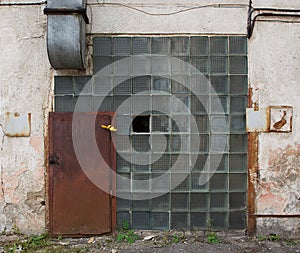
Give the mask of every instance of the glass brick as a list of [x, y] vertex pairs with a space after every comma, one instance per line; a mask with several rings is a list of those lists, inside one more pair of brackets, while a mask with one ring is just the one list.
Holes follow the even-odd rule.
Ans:
[[171, 209], [174, 210], [188, 210], [189, 206], [189, 193], [172, 193], [171, 196]]
[[151, 213], [151, 229], [158, 230], [168, 230], [169, 228], [169, 213], [165, 212], [159, 212], [155, 213]]
[[158, 95], [153, 95], [152, 98], [152, 110], [154, 114], [160, 114], [165, 113], [165, 114], [169, 113], [170, 109], [171, 98], [172, 97], [163, 95], [164, 96]]
[[151, 146], [149, 142], [150, 135], [136, 135], [132, 136], [132, 145], [133, 149], [137, 152], [149, 152], [151, 150]]
[[219, 94], [228, 94], [228, 77], [226, 76], [212, 76], [210, 80], [211, 82], [211, 92], [212, 94], [216, 93]]
[[247, 150], [248, 141], [247, 140], [247, 135], [245, 134], [242, 135], [238, 134], [230, 135], [230, 152], [246, 152]]
[[213, 54], [227, 54], [228, 52], [228, 38], [226, 37], [221, 37], [217, 36], [215, 37], [211, 37], [210, 40], [210, 53]]
[[210, 196], [210, 210], [227, 210], [228, 208], [228, 200], [227, 202], [228, 197], [227, 193], [211, 193]]
[[210, 171], [213, 172], [218, 172], [227, 171], [228, 169], [228, 156], [223, 154], [210, 154]]
[[246, 191], [247, 189], [247, 174], [238, 173], [234, 174], [232, 173], [230, 174], [229, 175], [229, 190], [232, 191], [239, 191], [237, 192]]
[[190, 196], [190, 203], [191, 211], [206, 211], [208, 208], [208, 194], [206, 193], [198, 193], [192, 192]]
[[194, 36], [190, 38], [191, 44], [190, 48], [190, 52], [191, 56], [200, 55], [208, 55], [209, 47], [208, 41], [208, 37], [200, 36], [194, 37]]
[[210, 59], [210, 73], [213, 74], [227, 74], [228, 66], [228, 61], [227, 57], [223, 56], [212, 56]]
[[113, 71], [112, 57], [106, 56], [97, 56], [93, 58], [93, 72], [96, 76], [99, 71], [99, 76], [101, 72], [101, 75], [110, 75], [114, 72]]
[[56, 96], [55, 99], [55, 112], [72, 112], [74, 111], [73, 96]]
[[129, 137], [128, 135], [117, 135], [116, 138], [116, 150], [119, 152], [130, 152], [131, 150], [131, 146], [130, 142]]
[[243, 154], [231, 154], [229, 157], [229, 165], [230, 171], [235, 172], [247, 172], [247, 155]]
[[204, 154], [199, 155], [197, 154], [198, 155], [193, 155], [192, 160], [194, 161], [194, 165], [193, 172], [200, 172], [206, 169], [207, 167], [209, 158], [207, 154], [202, 155]]
[[150, 52], [150, 37], [134, 37], [133, 39], [132, 37], [133, 54], [149, 54]]
[[246, 216], [245, 211], [238, 211], [236, 212], [230, 212], [229, 215], [229, 228], [232, 229], [245, 229], [247, 227]]
[[234, 76], [236, 75], [231, 75], [230, 78], [230, 93], [233, 94], [242, 94], [247, 95], [248, 91], [248, 79], [246, 75], [242, 75]]
[[131, 117], [128, 115], [118, 115], [116, 118], [116, 127], [118, 131], [118, 134], [128, 134], [130, 133]]
[[119, 114], [130, 114], [131, 112], [130, 96], [123, 95], [113, 96], [113, 109], [114, 111], [118, 111]]
[[[209, 176], [207, 174], [199, 173], [192, 173], [191, 176], [191, 185], [192, 191], [208, 191], [208, 186]], [[200, 177], [201, 177], [207, 180], [206, 183], [202, 184], [200, 183], [203, 183], [199, 181]]]
[[135, 173], [134, 175], [133, 173], [133, 180], [132, 184], [133, 190], [131, 190], [135, 193], [144, 192], [149, 192], [150, 190], [150, 174], [146, 173], [140, 174]]
[[[139, 196], [136, 196], [137, 194], [134, 194], [132, 204], [132, 210], [135, 211], [149, 211], [150, 205], [150, 199], [143, 199], [147, 197], [148, 196], [144, 196], [140, 194], [137, 195], [141, 195]], [[143, 200], [139, 200], [139, 198], [140, 196], [141, 198], [142, 196]], [[136, 197], [138, 198], [136, 201], [135, 198]]]
[[[170, 188], [170, 174], [168, 173], [152, 173], [152, 177], [151, 186], [152, 192], [169, 192]], [[167, 168], [166, 167], [165, 172], [168, 171], [169, 168]], [[152, 203], [152, 207], [155, 208], [154, 205], [153, 201]], [[164, 204], [169, 206], [169, 202], [168, 202]], [[163, 204], [159, 205], [160, 206]]]
[[54, 90], [54, 94], [56, 95], [59, 94], [68, 95], [66, 94], [72, 95], [73, 93], [73, 78], [70, 76], [55, 76], [54, 79], [55, 86]]
[[211, 135], [210, 138], [211, 143], [210, 150], [213, 152], [224, 152], [228, 150], [228, 137], [227, 135], [217, 134], [213, 134], [215, 135]]
[[151, 58], [147, 56], [137, 56], [133, 58], [132, 59], [132, 73], [134, 76], [138, 76], [147, 75], [151, 74]]
[[170, 53], [170, 38], [168, 37], [152, 37], [151, 53], [154, 54], [165, 55], [169, 55]]
[[170, 91], [170, 79], [166, 77], [162, 77], [158, 76], [159, 77], [153, 76], [152, 79], [152, 92], [156, 95], [160, 95], [159, 92], [159, 91], [163, 92], [161, 94], [169, 93]]
[[205, 134], [201, 134], [197, 135], [198, 134], [192, 134], [191, 137], [191, 151], [194, 152], [208, 152], [209, 150], [209, 135]]
[[74, 97], [75, 109], [75, 111], [80, 112], [89, 112], [93, 111], [93, 97], [88, 95], [82, 95], [78, 97]]
[[[113, 88], [114, 86], [113, 93], [115, 95], [130, 95], [132, 91], [132, 81], [131, 79], [127, 79], [126, 81], [125, 77], [113, 77]], [[125, 82], [124, 80], [125, 78]]]
[[148, 212], [132, 212], [132, 225], [133, 229], [150, 229], [150, 213]]
[[150, 157], [148, 155], [144, 154], [136, 153], [132, 158], [132, 170], [135, 172], [149, 172], [150, 166]]
[[97, 37], [93, 39], [93, 55], [96, 56], [110, 56], [112, 53], [112, 41], [111, 37]]
[[234, 192], [229, 194], [229, 205], [230, 209], [246, 209], [246, 197], [247, 197], [245, 192]]
[[211, 113], [220, 113], [222, 114], [227, 113], [228, 109], [228, 96], [211, 96]]
[[238, 36], [234, 36], [229, 38], [229, 42], [230, 54], [247, 54], [247, 38], [243, 36], [243, 37]]
[[129, 37], [113, 37], [113, 54], [116, 55], [130, 55], [131, 53], [131, 38]]
[[113, 57], [113, 75], [116, 76], [124, 76], [128, 78], [129, 78], [132, 72], [132, 64], [131, 57], [118, 56], [114, 56], [116, 57]]
[[171, 122], [172, 124], [172, 132], [177, 132], [184, 133], [189, 132], [190, 118], [188, 115], [173, 115], [172, 118]]
[[152, 137], [152, 153], [156, 154], [156, 153], [160, 154], [164, 152], [168, 152], [169, 150], [170, 136], [166, 134], [157, 134], [153, 133], [151, 137]]
[[139, 95], [132, 97], [131, 101], [132, 105], [132, 112], [135, 114], [149, 114], [151, 111], [151, 96], [149, 95]]
[[94, 94], [99, 95], [108, 95], [112, 93], [112, 77], [110, 76], [96, 76], [94, 79]]
[[191, 129], [192, 133], [207, 133], [208, 131], [208, 116], [204, 115], [195, 115], [191, 116], [191, 122], [192, 120], [193, 124], [191, 124]]
[[152, 75], [162, 76], [163, 75], [170, 75], [171, 70], [171, 66], [170, 59], [168, 56], [153, 56], [152, 59]]
[[231, 113], [245, 113], [245, 112], [247, 105], [247, 97], [245, 96], [231, 96], [230, 99], [230, 109]]
[[190, 62], [189, 64], [190, 58], [188, 57], [176, 57], [171, 59], [171, 70], [172, 74], [182, 75], [189, 74], [190, 72]]
[[189, 55], [189, 37], [171, 37], [171, 51], [172, 55]]
[[197, 96], [192, 95], [191, 98], [191, 112], [194, 114], [205, 114], [207, 113], [209, 109], [208, 110], [209, 97], [205, 95]]
[[182, 93], [185, 94], [189, 94], [190, 92], [190, 80], [189, 76], [185, 75], [173, 75], [172, 78], [172, 93], [174, 94], [178, 94]]
[[210, 117], [210, 122], [211, 132], [218, 133], [227, 133], [228, 131], [228, 116], [224, 115], [216, 116], [218, 115], [214, 115]]
[[128, 173], [118, 173], [117, 176], [116, 184], [117, 192], [122, 192], [120, 193], [126, 192], [130, 192], [130, 174]]
[[174, 190], [172, 191], [176, 192], [189, 191], [190, 187], [190, 177], [188, 173], [172, 173], [171, 176], [171, 183], [172, 187], [176, 187], [172, 189]]
[[172, 154], [171, 157], [172, 166], [172, 170], [178, 172], [188, 172], [190, 169], [189, 163], [190, 165], [189, 159], [189, 155], [183, 154], [177, 155], [179, 154]]
[[124, 222], [129, 222], [130, 220], [130, 213], [128, 212], [117, 212], [117, 226], [119, 229], [123, 229], [123, 226]]
[[173, 152], [189, 152], [190, 140], [188, 135], [172, 135], [171, 138], [171, 142], [170, 151]]
[[74, 89], [75, 95], [88, 94], [92, 94], [93, 89], [92, 80], [91, 82], [91, 77], [87, 76], [77, 76], [79, 77], [74, 77]]
[[108, 112], [112, 110], [112, 97], [110, 96], [102, 97], [98, 96], [94, 96], [92, 97], [93, 103], [92, 111], [106, 112], [104, 111]]
[[190, 108], [189, 105], [190, 96], [186, 95], [176, 95], [171, 97], [171, 103], [170, 108], [171, 106], [171, 112], [175, 114], [184, 114], [189, 113], [190, 110], [188, 109]]
[[190, 224], [191, 228], [206, 229], [207, 229], [207, 215], [206, 213], [202, 213], [192, 212], [190, 215]]
[[188, 213], [184, 212], [172, 212], [171, 215], [171, 229], [179, 229], [188, 228]]
[[227, 213], [225, 212], [212, 212], [214, 213], [210, 213], [210, 218], [211, 226], [215, 229], [226, 229], [227, 227], [227, 219], [228, 221]]
[[142, 76], [138, 77], [135, 77], [133, 80], [133, 93], [150, 93], [151, 85], [151, 77], [149, 76]]
[[245, 56], [231, 56], [229, 60], [230, 64], [230, 73], [233, 74], [247, 74], [248, 70], [248, 66], [247, 57]]
[[130, 172], [131, 168], [131, 155], [126, 155], [124, 154], [120, 155], [120, 153], [117, 153], [116, 158], [116, 167], [118, 172]]
[[168, 171], [170, 167], [171, 161], [170, 155], [166, 154], [162, 154], [162, 155], [156, 162], [152, 163], [152, 171], [156, 172], [159, 171]]
[[223, 174], [215, 173], [210, 179], [210, 190], [213, 191], [228, 191], [228, 179], [227, 174]]
[[170, 207], [170, 194], [168, 193], [163, 195], [152, 199], [151, 210], [158, 211], [169, 211]]
[[118, 198], [116, 199], [117, 211], [129, 211], [131, 208], [131, 201], [128, 199]]
[[169, 130], [169, 116], [167, 115], [153, 115], [152, 118], [152, 132], [168, 132]]
[[236, 116], [231, 116], [230, 125], [231, 132], [241, 132], [245, 133], [246, 131], [246, 115], [240, 115]]
[[199, 56], [197, 57], [193, 56], [195, 57], [191, 57], [191, 64], [197, 69], [191, 69], [191, 73], [198, 74], [202, 73], [203, 74], [208, 74], [209, 70], [209, 61], [208, 57], [204, 56]]
[[201, 75], [197, 75], [193, 74], [191, 77], [191, 92], [195, 94], [196, 95], [203, 94], [207, 94], [208, 92], [208, 88], [210, 85], [210, 81], [209, 83], [208, 77], [205, 76], [200, 74]]

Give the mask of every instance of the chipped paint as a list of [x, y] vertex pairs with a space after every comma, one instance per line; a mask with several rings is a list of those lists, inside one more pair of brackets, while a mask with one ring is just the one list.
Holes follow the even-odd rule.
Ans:
[[30, 139], [30, 143], [35, 150], [36, 152], [40, 153], [42, 151], [42, 147], [43, 143], [41, 138], [37, 136], [32, 136]]

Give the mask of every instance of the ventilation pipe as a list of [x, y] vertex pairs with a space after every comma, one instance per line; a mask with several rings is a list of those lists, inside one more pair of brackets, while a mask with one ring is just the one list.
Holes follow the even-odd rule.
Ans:
[[44, 10], [44, 12], [47, 16], [47, 46], [48, 56], [51, 66], [55, 69], [85, 69], [86, 39], [86, 26], [89, 22], [86, 12], [86, 0], [47, 0], [47, 6]]

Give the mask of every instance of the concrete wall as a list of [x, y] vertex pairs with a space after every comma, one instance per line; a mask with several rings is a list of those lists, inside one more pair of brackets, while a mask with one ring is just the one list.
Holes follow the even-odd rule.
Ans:
[[[249, 70], [250, 84], [254, 89], [254, 100], [258, 103], [260, 108], [265, 108], [269, 106], [275, 106], [286, 105], [293, 106], [294, 111], [293, 120], [293, 128], [291, 133], [261, 133], [259, 137], [259, 174], [257, 186], [257, 213], [262, 214], [300, 214], [300, 145], [300, 91], [299, 86], [300, 74], [299, 70], [300, 62], [300, 39], [299, 35], [300, 29], [300, 24], [272, 23], [258, 23], [255, 29], [253, 36], [249, 42]], [[263, 219], [259, 218], [258, 223], [259, 233], [279, 233], [285, 231], [291, 231], [295, 234], [300, 233], [300, 219]]]
[[[46, 200], [45, 189], [45, 167], [44, 145], [47, 138], [47, 115], [52, 106], [53, 75], [66, 73], [52, 71], [47, 59], [46, 44], [46, 18], [42, 11], [45, 6], [8, 7], [0, 6], [0, 57], [1, 61], [0, 70], [0, 123], [3, 131], [0, 131], [1, 182], [0, 187], [0, 231], [16, 226], [22, 231], [28, 233], [36, 233], [44, 231], [46, 209], [42, 202]], [[300, 181], [299, 177], [300, 163], [299, 118], [300, 108], [298, 83], [300, 60], [299, 56], [300, 24], [258, 22], [255, 27], [253, 36], [249, 41], [249, 85], [255, 89], [254, 98], [262, 108], [272, 105], [289, 105], [294, 107], [293, 126], [293, 133], [260, 133], [259, 138], [259, 176], [256, 187], [257, 195], [257, 213], [266, 214], [300, 214]], [[145, 1], [137, 0], [115, 0], [110, 2], [99, 0], [100, 6], [95, 0], [91, 0], [87, 10], [91, 21], [88, 31], [92, 34], [247, 34], [247, 0], [204, 0], [200, 3], [196, 0], [168, 0], [164, 1], [154, 0]], [[30, 137], [4, 137], [6, 112], [32, 112], [32, 131]], [[282, 232], [286, 231], [296, 234], [299, 230], [299, 219], [258, 219], [258, 233]], [[254, 0], [252, 5], [263, 7], [300, 8], [300, 1], [264, 0]], [[200, 6], [212, 4], [231, 4], [204, 8]], [[155, 15], [175, 13], [174, 15]]]
[[[0, 176], [1, 180], [0, 191], [0, 231], [9, 230], [14, 226], [27, 233], [39, 233], [45, 228], [45, 199], [45, 186], [44, 136], [47, 111], [50, 106], [49, 95], [52, 91], [51, 82], [51, 72], [47, 57], [46, 44], [46, 19], [40, 6], [14, 7], [0, 7], [0, 57], [1, 61], [0, 68], [0, 88], [1, 92], [0, 117], [1, 128], [0, 135], [0, 153], [1, 163]], [[6, 116], [6, 112], [31, 113], [32, 121], [30, 137], [4, 137]]]

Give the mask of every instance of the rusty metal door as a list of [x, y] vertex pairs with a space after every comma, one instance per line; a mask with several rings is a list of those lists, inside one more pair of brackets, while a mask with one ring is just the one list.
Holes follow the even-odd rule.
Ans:
[[[112, 172], [115, 170], [115, 151], [112, 144], [112, 140], [113, 134], [108, 130], [100, 126], [112, 124], [112, 113], [77, 113], [76, 122], [73, 118], [73, 113], [58, 113], [56, 112], [49, 115], [49, 165], [48, 169], [49, 203], [49, 217], [50, 235], [55, 236], [59, 235], [66, 236], [72, 236], [97, 235], [111, 232], [115, 229], [116, 223], [116, 215], [115, 198], [112, 196], [115, 191], [115, 178]], [[85, 169], [83, 169], [74, 147], [74, 136], [79, 139], [83, 148], [80, 157], [84, 158]], [[95, 138], [98, 149], [92, 148], [91, 138]], [[90, 173], [85, 173], [87, 168]]]

